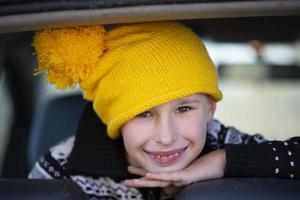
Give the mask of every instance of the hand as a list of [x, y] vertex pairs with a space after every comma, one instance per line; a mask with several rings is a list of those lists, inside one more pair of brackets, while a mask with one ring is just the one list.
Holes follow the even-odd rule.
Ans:
[[130, 166], [128, 168], [129, 172], [143, 177], [136, 179], [125, 180], [124, 183], [126, 186], [131, 187], [161, 187], [163, 188], [163, 192], [168, 195], [174, 195], [180, 191], [184, 187], [178, 187], [174, 185], [173, 184], [172, 182], [168, 181], [152, 180], [146, 177], [147, 171], [141, 168]]
[[148, 172], [144, 169], [131, 166], [128, 168], [129, 172], [138, 175], [143, 176], [138, 179], [125, 180], [124, 184], [130, 187], [161, 187], [166, 188], [172, 186], [178, 187], [187, 185], [191, 183], [199, 181], [204, 180], [214, 179], [223, 177], [226, 163], [226, 154], [224, 149], [220, 149], [209, 153], [197, 159], [184, 169], [178, 171], [168, 172], [158, 172], [156, 173], [152, 172]]

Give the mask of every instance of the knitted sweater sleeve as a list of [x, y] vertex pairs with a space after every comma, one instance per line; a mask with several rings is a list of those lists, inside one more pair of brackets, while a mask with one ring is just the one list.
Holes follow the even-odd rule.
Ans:
[[208, 140], [213, 149], [225, 148], [227, 164], [225, 170], [225, 176], [229, 177], [236, 176], [243, 177], [241, 176], [254, 177], [266, 177], [264, 176], [284, 178], [300, 179], [300, 137], [294, 137], [284, 141], [267, 141], [262, 135], [258, 134], [251, 135], [241, 132], [233, 127], [226, 127], [218, 121], [213, 121], [208, 128]]
[[294, 137], [290, 139], [285, 141], [274, 141], [264, 142], [260, 144], [250, 144], [246, 145], [238, 144], [226, 144], [225, 146], [227, 163], [225, 171], [225, 176], [246, 176], [257, 177], [266, 176], [284, 178], [289, 178], [300, 179], [300, 137]]

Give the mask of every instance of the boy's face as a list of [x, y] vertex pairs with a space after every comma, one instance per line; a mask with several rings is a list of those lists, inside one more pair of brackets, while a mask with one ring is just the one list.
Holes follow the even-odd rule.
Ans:
[[175, 171], [183, 169], [193, 161], [199, 154], [202, 150], [205, 143], [207, 123], [211, 121], [216, 107], [215, 101], [203, 94], [197, 94], [195, 95], [175, 100], [153, 108], [138, 115], [127, 123], [121, 128], [125, 148], [127, 152], [127, 158], [129, 163], [134, 166], [141, 167], [151, 172]]

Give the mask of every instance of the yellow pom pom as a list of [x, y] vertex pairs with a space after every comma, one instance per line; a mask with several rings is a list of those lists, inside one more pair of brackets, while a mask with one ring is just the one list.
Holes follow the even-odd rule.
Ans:
[[78, 83], [86, 79], [94, 68], [100, 56], [102, 55], [106, 48], [105, 43], [105, 31], [103, 27], [99, 25], [97, 26], [90, 26], [67, 28], [43, 30], [37, 32], [34, 38], [33, 45], [35, 49], [39, 65], [36, 75], [48, 69], [48, 81], [53, 84], [58, 88], [63, 89], [73, 87]]

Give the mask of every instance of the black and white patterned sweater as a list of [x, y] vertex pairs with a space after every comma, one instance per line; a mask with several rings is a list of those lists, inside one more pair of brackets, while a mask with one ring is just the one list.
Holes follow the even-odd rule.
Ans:
[[[171, 197], [160, 195], [159, 189], [152, 189], [148, 188], [142, 189], [129, 188], [122, 184], [122, 179], [135, 177], [127, 172], [127, 163], [123, 155], [124, 151], [121, 140], [110, 140], [105, 132], [106, 127], [100, 124], [97, 116], [91, 111], [85, 111], [83, 115], [90, 115], [81, 118], [76, 135], [69, 138], [50, 149], [50, 151], [41, 157], [35, 165], [29, 175], [29, 179], [71, 179], [81, 187], [86, 194], [93, 200], [115, 199], [120, 200], [130, 199], [134, 200], [145, 199], [170, 199]], [[250, 135], [241, 132], [233, 127], [226, 127], [216, 120], [214, 120], [208, 126], [205, 146], [200, 156], [204, 154], [220, 148], [225, 148], [227, 162], [225, 172], [225, 176], [247, 176], [256, 177], [267, 176], [296, 179], [300, 179], [300, 137], [295, 137], [285, 141], [266, 141], [260, 134]]]

